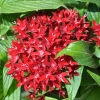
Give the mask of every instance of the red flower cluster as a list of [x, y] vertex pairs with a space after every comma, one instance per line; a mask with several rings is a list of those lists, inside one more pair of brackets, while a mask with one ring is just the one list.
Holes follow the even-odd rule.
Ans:
[[[68, 10], [59, 10], [55, 11], [48, 15], [48, 14], [43, 12], [41, 13], [37, 13], [31, 16], [26, 17], [22, 19], [17, 19], [17, 21], [16, 25], [12, 27], [16, 36], [17, 41], [12, 40], [12, 47], [10, 48], [8, 53], [11, 59], [9, 59], [6, 65], [9, 69], [8, 74], [12, 74], [12, 77], [16, 79], [18, 82], [18, 86], [19, 86], [23, 85], [26, 91], [28, 91], [31, 89], [33, 90], [32, 94], [30, 91], [30, 97], [35, 98], [35, 94], [42, 91], [47, 91], [48, 89], [51, 91], [57, 88], [61, 90], [62, 82], [69, 84], [69, 82], [67, 78], [71, 79], [73, 75], [78, 75], [77, 71], [76, 71], [79, 67], [80, 66], [76, 63], [78, 62], [73, 61], [72, 57], [66, 56], [60, 57], [57, 59], [55, 59], [56, 54], [65, 47], [72, 42], [79, 40], [84, 40], [89, 41], [88, 29], [90, 26], [90, 24], [84, 20], [86, 16], [80, 17], [80, 15], [74, 10], [70, 10], [66, 9]], [[42, 98], [41, 100], [44, 98], [40, 97]]]
[[95, 41], [96, 41], [96, 45], [99, 46], [100, 46], [100, 24], [97, 24], [95, 20], [93, 22], [93, 28], [92, 29], [94, 33], [96, 36], [91, 39]]

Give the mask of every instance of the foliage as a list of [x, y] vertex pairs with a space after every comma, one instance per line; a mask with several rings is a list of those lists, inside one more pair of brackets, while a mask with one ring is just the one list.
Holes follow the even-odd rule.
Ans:
[[[29, 94], [25, 92], [24, 93], [23, 86], [21, 90], [21, 88], [16, 87], [17, 83], [12, 77], [7, 75], [8, 70], [5, 66], [5, 64], [10, 57], [8, 55], [8, 50], [11, 46], [11, 41], [15, 39], [15, 34], [13, 34], [11, 26], [12, 26], [17, 23], [16, 22], [16, 18], [17, 19], [23, 18], [28, 15], [32, 15], [33, 12], [40, 11], [44, 10], [48, 12], [52, 11], [56, 11], [54, 10], [60, 8], [71, 9], [69, 8], [74, 9], [82, 16], [87, 15], [86, 20], [90, 22], [91, 26], [95, 26], [95, 28], [99, 27], [100, 29], [100, 4], [100, 0], [0, 0], [0, 100], [29, 100], [29, 99], [25, 97]], [[73, 76], [72, 79], [68, 78], [70, 83], [69, 85], [67, 84], [63, 84], [62, 88], [65, 90], [63, 91], [58, 91], [64, 93], [66, 93], [64, 91], [67, 91], [68, 96], [64, 98], [57, 95], [58, 90], [55, 90], [50, 93], [50, 91], [47, 91], [35, 96], [40, 97], [44, 94], [46, 100], [94, 100], [99, 100], [100, 96], [99, 97], [100, 87], [100, 46], [95, 43], [91, 44], [91, 41], [88, 42], [84, 41], [75, 41], [73, 42], [72, 42], [57, 54], [55, 59], [56, 59], [60, 56], [66, 55], [71, 57], [75, 60], [73, 61], [77, 61], [80, 67], [81, 68], [77, 69], [79, 76]], [[97, 31], [89, 31], [98, 37], [100, 33], [94, 34], [98, 31], [95, 29], [92, 29]], [[96, 37], [94, 40], [99, 43], [99, 42]], [[93, 21], [94, 19], [97, 23], [95, 25], [95, 21], [93, 25]]]

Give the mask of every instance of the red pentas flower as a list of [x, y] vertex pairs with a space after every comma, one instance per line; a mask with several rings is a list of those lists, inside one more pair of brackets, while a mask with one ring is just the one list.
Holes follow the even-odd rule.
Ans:
[[[23, 85], [25, 90], [28, 91], [33, 90], [31, 91], [29, 97], [32, 98], [36, 98], [35, 94], [42, 91], [47, 91], [47, 90], [51, 91], [57, 88], [61, 91], [62, 83], [69, 84], [69, 82], [67, 78], [71, 79], [73, 75], [77, 76], [78, 75], [77, 70], [79, 67], [78, 63], [73, 60], [72, 57], [66, 56], [60, 57], [57, 59], [55, 59], [56, 54], [65, 47], [72, 42], [79, 40], [82, 40], [89, 41], [88, 28], [90, 27], [90, 23], [85, 21], [86, 16], [80, 17], [80, 15], [74, 10], [70, 10], [66, 9], [68, 10], [58, 10], [51, 13], [51, 15], [43, 12], [44, 13], [38, 13], [34, 14], [31, 16], [26, 17], [22, 19], [17, 19], [16, 25], [11, 27], [14, 29], [14, 33], [16, 34], [15, 39], [16, 37], [17, 41], [12, 40], [12, 47], [7, 50], [9, 50], [8, 54], [10, 58], [6, 64], [6, 67], [10, 68], [9, 69], [8, 74], [11, 74], [13, 78], [14, 78], [18, 81], [18, 85], [16, 86], [21, 86]], [[40, 100], [44, 100], [44, 96], [40, 98], [38, 99]], [[62, 93], [64, 92], [59, 91]]]
[[99, 46], [100, 46], [100, 24], [96, 24], [98, 23], [94, 20], [93, 20], [92, 24], [93, 22], [93, 28], [92, 26], [93, 31], [96, 36], [91, 39], [95, 41], [96, 41], [96, 45]]

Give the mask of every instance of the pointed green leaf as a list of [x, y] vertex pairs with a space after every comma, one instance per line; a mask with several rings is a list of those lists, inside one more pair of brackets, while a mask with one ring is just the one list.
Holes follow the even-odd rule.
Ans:
[[[45, 100], [59, 100], [51, 97], [47, 97], [46, 95]], [[69, 100], [69, 98], [64, 98], [66, 99], [60, 99], [63, 100]]]
[[11, 76], [12, 75], [7, 76], [8, 68], [4, 67], [3, 70], [3, 84], [4, 96], [6, 96], [9, 89], [12, 83], [13, 79]]
[[54, 9], [58, 8], [62, 6], [62, 7], [66, 7], [65, 6], [62, 1], [58, 0], [34, 0], [36, 1], [31, 0], [29, 1], [22, 1], [10, 2], [6, 4], [3, 4], [0, 8], [0, 13], [15, 13], [24, 12], [36, 10], [37, 12], [37, 10], [48, 9]]
[[14, 80], [12, 85], [11, 85], [6, 97], [5, 96], [5, 100], [20, 100], [20, 88], [18, 88], [16, 87], [17, 83], [15, 80]]
[[84, 100], [100, 100], [100, 86], [93, 86], [92, 90], [90, 92]]
[[3, 60], [5, 63], [7, 60], [7, 54], [4, 46], [0, 44], [0, 60]]
[[100, 7], [99, 7], [95, 4], [90, 3], [88, 6], [88, 8], [86, 12], [87, 14], [87, 18], [89, 21], [96, 20], [98, 24], [99, 23], [100, 25]]
[[87, 100], [85, 98], [89, 96], [89, 94], [91, 91], [93, 87], [94, 86], [88, 85], [86, 86], [82, 86], [79, 88], [79, 92], [77, 94], [77, 98], [76, 96], [75, 100]]
[[98, 85], [94, 79], [92, 78], [86, 70], [84, 70], [82, 75], [81, 86], [85, 86]]
[[57, 100], [57, 99], [50, 97], [45, 97], [45, 100]]
[[10, 27], [2, 24], [0, 26], [0, 35], [2, 35], [6, 34]]
[[100, 0], [75, 0], [77, 1], [84, 2], [88, 2], [98, 4], [96, 5], [100, 6]]
[[86, 70], [95, 81], [100, 85], [100, 74], [97, 70], [91, 69], [86, 69]]
[[74, 42], [70, 44], [64, 49], [57, 54], [56, 58], [58, 58], [60, 56], [65, 55], [63, 54], [67, 55], [72, 56], [75, 61], [76, 61], [81, 65], [88, 66], [92, 68], [97, 68], [99, 65], [99, 60], [98, 59], [93, 57], [93, 54], [90, 50], [90, 44], [88, 42], [84, 41], [76, 41], [78, 42]]
[[3, 62], [4, 61], [0, 60], [0, 100], [2, 100], [3, 96], [4, 96], [3, 93]]
[[79, 88], [81, 81], [83, 69], [85, 67], [81, 66], [78, 70], [79, 76], [74, 76], [72, 80], [69, 79], [70, 83], [70, 85], [67, 84], [66, 87], [68, 94], [69, 100], [74, 100]]
[[95, 47], [95, 51], [94, 53], [99, 59], [100, 57], [100, 47]]

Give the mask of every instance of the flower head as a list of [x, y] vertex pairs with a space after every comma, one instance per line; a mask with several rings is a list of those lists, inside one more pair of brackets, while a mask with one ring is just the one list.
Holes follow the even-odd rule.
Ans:
[[[23, 85], [25, 90], [28, 91], [31, 89], [34, 92], [29, 95], [35, 98], [35, 94], [41, 91], [47, 91], [48, 89], [51, 91], [57, 88], [61, 90], [62, 83], [69, 84], [69, 82], [67, 78], [71, 79], [73, 75], [78, 75], [77, 70], [79, 67], [78, 63], [73, 60], [72, 57], [66, 56], [59, 57], [58, 59], [54, 59], [57, 53], [64, 48], [69, 44], [72, 42], [79, 40], [83, 40], [88, 41], [88, 37], [89, 37], [88, 33], [88, 29], [90, 26], [90, 24], [84, 20], [86, 16], [80, 17], [80, 16], [75, 10], [71, 10], [65, 9], [67, 10], [58, 10], [53, 12], [49, 15], [43, 12], [44, 13], [37, 13], [29, 17], [29, 16], [22, 19], [17, 19], [17, 24], [11, 28], [15, 29], [14, 30], [15, 35], [16, 33], [15, 39], [16, 37], [17, 41], [12, 40], [12, 47], [10, 48], [8, 53], [11, 58], [12, 59], [9, 59], [6, 65], [9, 69], [8, 74], [12, 74], [12, 78], [13, 77], [18, 81], [18, 85], [16, 86], [21, 86]], [[41, 100], [45, 100], [41, 96]]]

